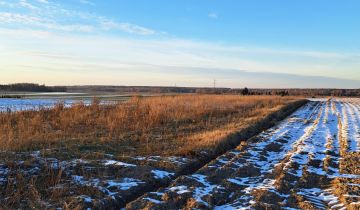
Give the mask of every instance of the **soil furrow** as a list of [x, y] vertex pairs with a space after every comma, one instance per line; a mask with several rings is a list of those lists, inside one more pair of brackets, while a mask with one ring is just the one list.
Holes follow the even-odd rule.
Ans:
[[[349, 106], [341, 99], [329, 99], [331, 100], [315, 101], [311, 102], [290, 116], [280, 124], [252, 138], [250, 142], [244, 143], [237, 148], [217, 158], [193, 174], [179, 177], [168, 186], [157, 191], [148, 193], [127, 205], [128, 209], [261, 209], [283, 209], [287, 208], [316, 209], [355, 209], [359, 208], [360, 173], [358, 163], [359, 151], [351, 152], [344, 150], [340, 155], [340, 149], [348, 144], [348, 134], [352, 132], [352, 124], [359, 124], [359, 120], [356, 116], [356, 112], [351, 104], [355, 103], [357, 105], [360, 101], [351, 101]], [[355, 136], [355, 141], [360, 140]]]

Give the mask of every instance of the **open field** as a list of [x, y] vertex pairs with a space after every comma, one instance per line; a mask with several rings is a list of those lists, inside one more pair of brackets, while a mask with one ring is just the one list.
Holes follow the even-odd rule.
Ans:
[[[258, 96], [247, 97], [237, 96], [191, 95], [181, 96], [167, 96], [150, 98], [134, 97], [129, 101], [113, 105], [101, 106], [99, 101], [95, 101], [89, 106], [83, 103], [74, 104], [71, 108], [67, 108], [62, 104], [57, 104], [54, 109], [46, 109], [39, 111], [29, 111], [9, 113], [0, 113], [0, 135], [1, 149], [19, 149], [23, 150], [46, 149], [53, 147], [51, 144], [69, 145], [73, 146], [82, 144], [107, 145], [112, 143], [133, 146], [139, 143], [136, 154], [142, 149], [144, 153], [158, 151], [162, 153], [174, 153], [174, 147], [177, 151], [179, 146], [186, 147], [191, 139], [197, 139], [193, 144], [201, 144], [212, 146], [218, 138], [246, 126], [250, 125], [286, 104], [297, 98]], [[123, 151], [129, 154], [130, 151]]]
[[344, 98], [314, 99], [309, 102], [292, 97], [252, 96], [181, 95], [145, 98], [135, 97], [123, 103], [101, 106], [97, 100], [90, 105], [78, 104], [69, 108], [59, 105], [51, 109], [0, 114], [1, 143], [0, 182], [0, 203], [2, 208], [19, 208], [108, 209], [118, 209], [124, 207], [128, 209], [276, 209], [360, 209], [360, 99]]
[[278, 125], [262, 133], [235, 149], [226, 153], [199, 170], [192, 174], [179, 177], [168, 186], [157, 191], [148, 193], [127, 206], [130, 209], [148, 208], [155, 209], [275, 209], [360, 209], [360, 99], [331, 99], [327, 100], [312, 101]]
[[122, 207], [143, 194], [167, 185], [176, 178], [184, 174], [192, 173], [208, 162], [230, 149], [234, 148], [241, 142], [274, 125], [306, 102], [297, 98], [266, 96], [247, 96], [185, 95], [144, 98], [136, 97], [123, 103], [103, 106], [96, 102], [89, 106], [78, 104], [70, 108], [59, 105], [51, 109], [0, 114], [1, 145], [0, 180], [1, 205], [5, 208], [27, 207], [40, 208], [105, 208], [116, 209]]

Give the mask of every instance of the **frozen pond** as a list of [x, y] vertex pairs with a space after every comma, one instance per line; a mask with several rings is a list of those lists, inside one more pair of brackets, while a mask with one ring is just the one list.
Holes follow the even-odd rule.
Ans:
[[67, 99], [69, 100], [51, 99], [11, 99], [3, 98], [5, 99], [0, 98], [0, 112], [6, 112], [11, 111], [11, 112], [15, 111], [36, 110], [47, 108], [51, 108], [55, 106], [55, 105], [59, 103], [63, 103], [66, 107], [68, 107], [75, 103], [83, 102], [84, 104], [89, 105], [91, 102], [91, 100], [75, 100]]

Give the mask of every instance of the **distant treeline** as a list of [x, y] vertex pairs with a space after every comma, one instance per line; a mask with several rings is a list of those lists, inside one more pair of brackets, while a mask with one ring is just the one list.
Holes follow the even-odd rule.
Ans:
[[[360, 89], [251, 89], [246, 88], [242, 89], [228, 89], [226, 90], [222, 89], [218, 90], [219, 89], [212, 90], [212, 92], [214, 92], [220, 94], [225, 94], [229, 93], [233, 94], [250, 95], [266, 95], [289, 96], [305, 96], [309, 97], [316, 96], [341, 96], [356, 97], [360, 97]], [[196, 91], [199, 92], [209, 93], [208, 91], [200, 90]]]
[[210, 94], [229, 94], [252, 95], [278, 95], [285, 96], [289, 95], [296, 96], [309, 96], [307, 97], [316, 96], [345, 96], [360, 97], [360, 89], [268, 89], [234, 88], [210, 88], [206, 87], [202, 88], [196, 87], [180, 87], [134, 86], [48, 86], [30, 83], [18, 83], [16, 84], [0, 85], [0, 91], [4, 92], [8, 91], [29, 92], [65, 92], [88, 93], [106, 93], [121, 94], [146, 93], [150, 94], [165, 93], [187, 93]]
[[360, 97], [360, 89], [251, 89], [250, 92], [255, 95], [279, 95], [286, 96], [284, 95], [301, 96], [341, 96], [356, 97]]
[[298, 96], [306, 96], [310, 97], [315, 96], [347, 96], [360, 97], [360, 89], [261, 89], [239, 88], [235, 89], [229, 88], [214, 88], [182, 87], [167, 87], [145, 86], [68, 86], [67, 89], [70, 92], [102, 93], [112, 93], [116, 94], [135, 93], [187, 93], [210, 94], [230, 94], [253, 95], [278, 95], [285, 96], [289, 95]]
[[0, 85], [0, 91], [9, 91], [28, 92], [66, 92], [67, 90], [67, 88], [66, 87], [54, 86], [48, 86], [30, 83], [18, 83], [14, 84]]
[[18, 99], [23, 98], [21, 96], [13, 95], [0, 95], [0, 99]]

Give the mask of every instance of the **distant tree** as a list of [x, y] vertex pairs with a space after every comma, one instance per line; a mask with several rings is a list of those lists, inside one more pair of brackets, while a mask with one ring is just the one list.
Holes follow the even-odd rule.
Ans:
[[250, 93], [249, 89], [246, 87], [242, 90], [242, 95], [249, 95]]
[[288, 96], [289, 94], [289, 92], [284, 90], [283, 92], [282, 90], [281, 96]]

